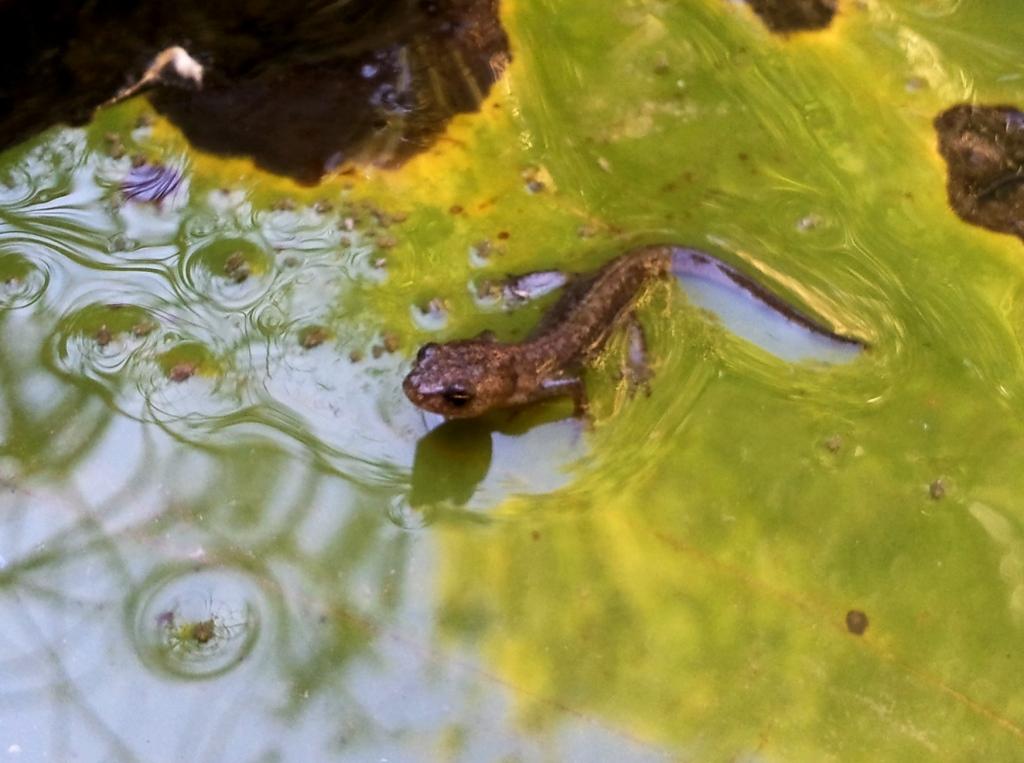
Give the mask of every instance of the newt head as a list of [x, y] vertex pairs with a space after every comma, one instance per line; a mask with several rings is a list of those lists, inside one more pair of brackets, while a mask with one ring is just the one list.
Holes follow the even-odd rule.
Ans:
[[447, 418], [471, 418], [509, 404], [516, 390], [518, 376], [509, 346], [489, 339], [469, 339], [440, 344], [430, 343], [420, 348], [412, 369], [404, 379], [403, 390], [411, 402], [422, 409], [443, 415]]

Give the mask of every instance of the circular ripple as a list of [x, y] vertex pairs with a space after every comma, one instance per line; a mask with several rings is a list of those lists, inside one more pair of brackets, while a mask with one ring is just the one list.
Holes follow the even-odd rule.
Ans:
[[285, 308], [274, 302], [268, 302], [254, 311], [250, 318], [253, 329], [261, 336], [267, 339], [273, 339], [280, 336], [286, 331], [289, 320], [289, 316]]
[[39, 299], [45, 291], [49, 282], [49, 273], [22, 255], [10, 252], [0, 252], [0, 310], [9, 310], [31, 305]]
[[160, 321], [145, 308], [136, 305], [117, 303], [92, 303], [65, 315], [58, 325], [55, 337], [55, 352], [58, 363], [68, 371], [91, 378], [108, 377], [122, 370], [133, 354], [158, 332]]
[[393, 496], [388, 503], [386, 510], [386, 517], [394, 525], [405, 530], [419, 530], [428, 527], [436, 519], [437, 511], [436, 507], [430, 506], [413, 506], [406, 495]]
[[269, 607], [263, 582], [249, 570], [218, 566], [174, 566], [153, 573], [128, 599], [126, 614], [134, 645], [144, 663], [153, 670], [184, 679], [199, 680], [214, 678], [232, 670], [251, 654], [260, 636], [262, 623], [269, 622]]
[[214, 241], [192, 252], [182, 263], [182, 278], [187, 287], [225, 309], [241, 309], [253, 306], [267, 291], [273, 276], [273, 260], [265, 251], [252, 242], [241, 238], [231, 238]]
[[230, 355], [215, 351], [211, 345], [192, 337], [164, 336], [164, 346], [156, 353], [136, 356], [139, 362], [133, 371], [144, 410], [141, 415], [165, 426], [181, 424], [190, 429], [220, 426], [222, 417], [238, 412], [245, 404], [245, 378], [235, 371]]

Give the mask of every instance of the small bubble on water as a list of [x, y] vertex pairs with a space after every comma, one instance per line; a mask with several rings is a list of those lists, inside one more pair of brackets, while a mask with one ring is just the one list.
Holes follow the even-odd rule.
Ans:
[[926, 89], [929, 84], [926, 78], [919, 76], [912, 76], [907, 79], [905, 83], [905, 88], [908, 93], [916, 93]]
[[48, 286], [50, 275], [48, 270], [41, 267], [24, 256], [14, 253], [0, 252], [0, 310], [21, 308], [32, 304], [40, 298]]
[[820, 227], [824, 222], [821, 216], [814, 213], [811, 213], [799, 219], [796, 225], [797, 230], [801, 232], [807, 232], [812, 231]]

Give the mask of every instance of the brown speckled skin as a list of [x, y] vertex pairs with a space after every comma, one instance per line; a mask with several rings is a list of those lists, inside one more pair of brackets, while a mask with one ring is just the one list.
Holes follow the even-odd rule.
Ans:
[[580, 277], [568, 286], [560, 300], [550, 309], [534, 332], [522, 342], [505, 343], [484, 337], [423, 346], [402, 386], [408, 398], [420, 408], [452, 418], [476, 417], [495, 409], [521, 405], [556, 396], [572, 395], [578, 413], [585, 409], [585, 391], [578, 375], [581, 368], [599, 352], [622, 317], [648, 283], [671, 270], [673, 246], [643, 246], [622, 254], [592, 274]]

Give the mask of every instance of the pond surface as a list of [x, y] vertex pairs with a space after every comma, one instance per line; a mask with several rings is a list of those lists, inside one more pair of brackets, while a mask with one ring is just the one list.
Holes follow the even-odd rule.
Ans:
[[[0, 754], [28, 761], [803, 760], [1016, 759], [1024, 755], [1024, 419], [1024, 244], [967, 224], [949, 211], [932, 118], [959, 100], [1024, 104], [1017, 2], [846, 2], [827, 30], [774, 37], [746, 6], [723, 2], [570, 4], [526, 0], [502, 5], [513, 61], [478, 113], [458, 115], [434, 147], [397, 170], [365, 169], [304, 188], [236, 160], [198, 153], [141, 98], [104, 110], [84, 129], [54, 128], [0, 158], [0, 610], [3, 619]], [[711, 251], [871, 347], [844, 363], [786, 362], [732, 331], [672, 284], [652, 289], [639, 310], [655, 363], [650, 396], [628, 397], [614, 348], [588, 376], [593, 426], [568, 418], [562, 401], [482, 424], [441, 427], [406, 401], [400, 383], [419, 344], [494, 329], [502, 339], [523, 336], [547, 302], [508, 309], [485, 285], [508, 274], [551, 268], [587, 271], [639, 241], [672, 240]]]

